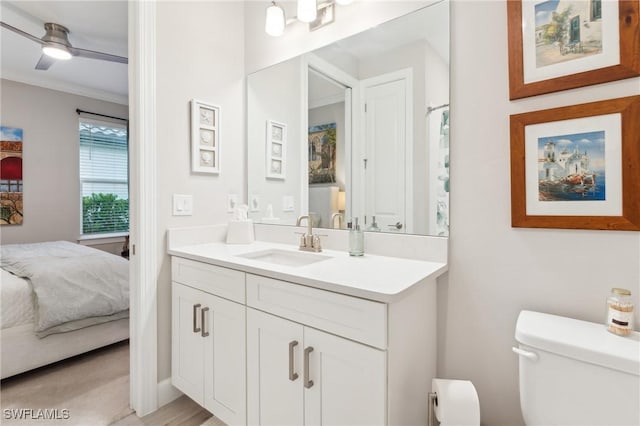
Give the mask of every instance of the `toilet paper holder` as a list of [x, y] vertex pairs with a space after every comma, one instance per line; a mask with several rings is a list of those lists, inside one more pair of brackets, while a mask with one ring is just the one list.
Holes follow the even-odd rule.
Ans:
[[435, 426], [436, 424], [435, 410], [435, 406], [437, 406], [437, 394], [434, 392], [430, 392], [428, 395], [428, 413], [427, 426]]

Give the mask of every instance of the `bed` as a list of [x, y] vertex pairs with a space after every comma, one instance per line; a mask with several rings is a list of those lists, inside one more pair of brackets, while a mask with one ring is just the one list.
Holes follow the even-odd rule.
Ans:
[[128, 261], [122, 258], [93, 248], [64, 241], [41, 243], [3, 245], [0, 249], [1, 299], [0, 322], [1, 379], [129, 338], [129, 314]]

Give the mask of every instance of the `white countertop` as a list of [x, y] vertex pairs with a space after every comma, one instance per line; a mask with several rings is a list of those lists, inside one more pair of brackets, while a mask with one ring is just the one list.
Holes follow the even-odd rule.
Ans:
[[[330, 250], [324, 250], [317, 255], [329, 256], [330, 259], [302, 266], [288, 266], [238, 256], [248, 253], [272, 249], [284, 250], [299, 253], [298, 249], [291, 245], [256, 241], [250, 244], [209, 243], [180, 247], [168, 250], [168, 254], [180, 257], [281, 280], [358, 297], [387, 303], [395, 301], [407, 294], [413, 286], [428, 279], [434, 279], [448, 269], [446, 263], [406, 259], [366, 254], [361, 257], [352, 257], [346, 252]], [[316, 253], [306, 253], [312, 256]]]

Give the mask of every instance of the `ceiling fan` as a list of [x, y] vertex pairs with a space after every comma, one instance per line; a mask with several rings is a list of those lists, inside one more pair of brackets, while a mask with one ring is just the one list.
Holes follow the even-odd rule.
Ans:
[[68, 38], [69, 30], [65, 27], [61, 25], [53, 23], [44, 23], [46, 34], [41, 38], [36, 37], [4, 22], [0, 21], [0, 26], [16, 33], [41, 45], [43, 54], [34, 68], [40, 70], [47, 70], [57, 60], [67, 60], [74, 56], [108, 61], [127, 64], [129, 60], [125, 57], [84, 49], [73, 47]]

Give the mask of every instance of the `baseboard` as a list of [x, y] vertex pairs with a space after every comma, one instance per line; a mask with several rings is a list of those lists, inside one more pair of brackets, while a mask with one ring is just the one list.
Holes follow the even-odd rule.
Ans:
[[168, 378], [158, 383], [158, 406], [161, 407], [171, 402], [181, 396], [183, 392], [181, 392], [171, 384], [171, 378]]

